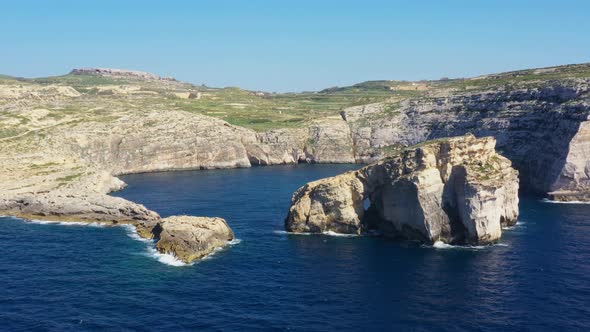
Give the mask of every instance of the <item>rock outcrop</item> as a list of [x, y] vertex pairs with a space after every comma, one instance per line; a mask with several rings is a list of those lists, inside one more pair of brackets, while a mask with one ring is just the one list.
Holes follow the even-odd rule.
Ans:
[[[350, 234], [359, 234], [372, 230], [377, 230], [387, 236], [399, 237], [431, 243], [438, 241], [449, 243], [485, 244], [493, 242], [501, 238], [502, 226], [515, 225], [518, 215], [518, 172], [511, 167], [511, 162], [495, 152], [495, 141], [492, 137], [476, 138], [472, 135], [451, 138], [426, 143], [418, 147], [409, 148], [383, 160], [360, 169], [334, 177], [312, 182], [299, 189], [293, 196], [292, 205], [285, 223], [287, 231], [320, 233], [329, 231]], [[366, 200], [370, 202], [370, 207], [365, 211]]]
[[214, 249], [224, 247], [234, 239], [234, 234], [225, 220], [221, 218], [195, 217], [185, 216], [174, 216], [162, 219], [152, 231], [154, 239], [157, 240], [156, 247], [160, 252], [173, 255], [184, 262], [189, 263], [202, 258], [211, 253]]
[[121, 69], [107, 68], [77, 68], [72, 70], [70, 74], [79, 75], [91, 75], [104, 76], [135, 79], [146, 80], [160, 80], [175, 81], [175, 79], [168, 77], [161, 77], [152, 73], [140, 71], [132, 70]]
[[4, 198], [0, 196], [0, 211], [4, 214], [30, 219], [38, 219], [68, 221], [95, 222], [114, 224], [134, 224], [138, 222], [154, 222], [160, 219], [158, 214], [147, 209], [142, 205], [134, 203], [124, 199], [96, 193], [87, 193], [81, 194], [77, 192], [65, 190], [60, 190], [48, 193], [26, 194]]

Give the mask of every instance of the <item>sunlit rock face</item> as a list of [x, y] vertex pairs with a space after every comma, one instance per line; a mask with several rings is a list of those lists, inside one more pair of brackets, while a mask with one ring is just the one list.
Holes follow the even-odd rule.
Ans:
[[234, 233], [224, 219], [220, 218], [183, 216], [173, 216], [162, 219], [152, 231], [153, 237], [157, 240], [156, 247], [160, 252], [173, 255], [178, 259], [186, 263], [190, 263], [194, 261], [202, 258], [209, 254], [214, 250], [228, 245], [229, 241], [234, 240]]
[[[347, 108], [343, 113], [351, 127], [356, 159], [363, 162], [369, 162], [379, 160], [397, 148], [439, 138], [463, 135], [471, 133], [478, 137], [492, 136], [496, 139], [498, 150], [513, 162], [513, 166], [519, 171], [522, 189], [561, 200], [590, 200], [590, 132], [588, 119], [590, 115], [590, 81], [586, 78], [559, 81], [540, 81], [520, 86], [503, 84], [501, 80], [489, 87], [475, 88], [470, 91], [445, 90], [433, 91], [427, 97], [403, 100], [393, 107], [383, 103]], [[472, 79], [465, 82], [476, 85], [478, 80]]]
[[[355, 234], [376, 230], [387, 236], [405, 238], [430, 243], [439, 242], [467, 244], [483, 244], [497, 241], [502, 235], [502, 226], [515, 225], [518, 215], [518, 172], [511, 167], [511, 161], [495, 152], [496, 140], [490, 137], [478, 138], [471, 135], [428, 142], [420, 146], [406, 149], [392, 156], [358, 170], [345, 173], [338, 176], [309, 183], [295, 192], [286, 222], [286, 230], [293, 232], [333, 232]], [[370, 201], [370, 207], [365, 211], [365, 200]]]

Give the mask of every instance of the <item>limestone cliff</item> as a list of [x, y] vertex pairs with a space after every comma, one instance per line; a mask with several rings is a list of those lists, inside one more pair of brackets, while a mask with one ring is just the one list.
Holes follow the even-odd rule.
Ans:
[[174, 81], [174, 79], [169, 77], [161, 77], [152, 73], [134, 70], [129, 70], [110, 68], [74, 68], [70, 74], [77, 75], [91, 75], [112, 77], [132, 79], [145, 80], [161, 80]]
[[455, 136], [471, 133], [477, 136], [492, 136], [496, 138], [499, 150], [512, 161], [521, 174], [521, 184], [523, 189], [542, 195], [547, 194], [559, 200], [587, 200], [590, 196], [590, 181], [589, 176], [590, 144], [588, 130], [588, 119], [590, 115], [590, 82], [587, 78], [561, 81], [553, 81], [522, 86], [498, 85], [492, 88], [480, 89], [470, 92], [446, 91], [434, 91], [428, 97], [411, 99], [393, 104], [377, 104], [349, 108], [343, 112], [351, 126], [357, 160], [365, 162], [374, 161], [402, 147], [437, 138]]
[[355, 163], [355, 158], [351, 133], [349, 125], [340, 117], [323, 119], [314, 121], [306, 128], [278, 129], [256, 134], [256, 142], [249, 142], [244, 145], [252, 165], [290, 164], [302, 162], [307, 163]]
[[[501, 238], [502, 226], [515, 225], [518, 215], [518, 172], [511, 167], [510, 161], [495, 152], [495, 140], [490, 137], [479, 138], [470, 135], [424, 143], [420, 147], [409, 148], [383, 160], [360, 169], [334, 177], [312, 182], [299, 189], [293, 196], [292, 203], [286, 222], [287, 231], [320, 233], [330, 231], [339, 233], [358, 234], [375, 229], [388, 236], [419, 240], [428, 243], [436, 242], [480, 244], [493, 242]], [[370, 207], [365, 211], [365, 200], [370, 201]]]

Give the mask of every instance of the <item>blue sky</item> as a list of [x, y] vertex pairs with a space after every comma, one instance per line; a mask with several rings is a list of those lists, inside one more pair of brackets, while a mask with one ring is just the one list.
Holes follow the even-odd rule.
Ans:
[[18, 76], [35, 77], [64, 74], [74, 67], [108, 67], [144, 70], [199, 84], [204, 83], [211, 86], [234, 86], [271, 91], [290, 91], [313, 90], [377, 79], [401, 79], [412, 80], [470, 76], [516, 69], [572, 63], [590, 62], [590, 0], [535, 1], [515, 0], [379, 1], [281, 0], [131, 1], [93, 0], [84, 1], [6, 0], [0, 6], [0, 33], [2, 40], [0, 51], [0, 73]]

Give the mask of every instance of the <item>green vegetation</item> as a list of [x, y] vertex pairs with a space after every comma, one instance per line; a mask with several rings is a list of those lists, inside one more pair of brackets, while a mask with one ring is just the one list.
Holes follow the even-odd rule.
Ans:
[[380, 148], [380, 151], [384, 154], [382, 155], [389, 156], [395, 154], [401, 151], [405, 148], [403, 145], [399, 144], [393, 144], [395, 145], [391, 145], [385, 146]]
[[590, 64], [578, 64], [574, 65], [569, 65], [551, 68], [532, 69], [496, 74], [484, 76], [476, 78], [464, 79], [457, 79], [434, 81], [428, 83], [435, 88], [449, 88], [461, 90], [473, 90], [504, 86], [505, 87], [515, 87], [521, 85], [529, 86], [554, 80], [562, 80], [580, 78], [586, 78], [590, 77]]
[[384, 114], [388, 116], [392, 116], [396, 115], [400, 113], [399, 109], [401, 106], [399, 102], [395, 102], [397, 103], [388, 104], [384, 107], [383, 112]]
[[384, 101], [395, 95], [387, 91], [376, 93], [353, 94], [337, 92], [266, 94], [260, 96], [252, 92], [235, 88], [225, 88], [227, 89], [211, 90], [204, 93], [204, 97], [198, 100], [192, 99], [174, 101], [174, 106], [180, 109], [222, 119], [232, 124], [246, 127], [261, 131], [278, 128], [286, 128], [301, 127], [313, 119], [330, 116], [339, 116], [339, 112], [344, 108], [361, 104]]
[[49, 163], [39, 164], [33, 164], [29, 166], [29, 168], [34, 169], [38, 169], [50, 167], [59, 165], [58, 163], [54, 162], [47, 162]]
[[78, 75], [69, 74], [65, 75], [43, 78], [38, 78], [27, 80], [33, 83], [42, 84], [51, 84], [66, 85], [71, 86], [75, 88], [82, 88], [91, 86], [123, 84], [129, 83], [128, 81], [107, 77], [95, 75]]
[[72, 182], [72, 181], [77, 179], [83, 175], [83, 173], [75, 173], [77, 174], [70, 175], [56, 179], [59, 182], [63, 183]]
[[4, 127], [0, 127], [0, 139], [12, 137], [22, 133], [23, 131], [20, 129], [16, 128]]

